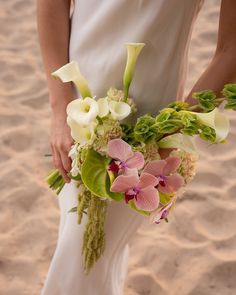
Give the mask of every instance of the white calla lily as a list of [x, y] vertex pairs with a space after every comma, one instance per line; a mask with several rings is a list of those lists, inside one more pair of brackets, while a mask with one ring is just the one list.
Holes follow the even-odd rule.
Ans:
[[109, 109], [108, 98], [106, 97], [102, 98], [101, 98], [97, 100], [99, 110], [98, 112], [98, 116], [102, 118], [108, 115], [109, 111]]
[[52, 73], [52, 76], [56, 78], [60, 78], [62, 81], [63, 82], [73, 82], [76, 86], [78, 89], [80, 93], [83, 98], [88, 97], [92, 97], [92, 95], [88, 85], [87, 81], [81, 73], [79, 67], [79, 65], [74, 61], [70, 61], [72, 62], [68, 63]]
[[75, 121], [69, 117], [67, 117], [67, 123], [69, 126], [71, 130], [71, 135], [74, 140], [82, 146], [88, 143], [88, 144], [93, 142], [95, 135], [95, 129], [97, 125], [97, 122], [95, 121], [91, 122], [89, 125], [85, 126], [79, 124]]
[[196, 148], [195, 147], [190, 136], [179, 133], [177, 133], [165, 137], [158, 142], [158, 146], [161, 148], [177, 148], [189, 153], [193, 154], [197, 154]]
[[130, 105], [124, 102], [120, 101], [110, 101], [109, 104], [109, 109], [111, 113], [112, 118], [116, 120], [122, 120], [128, 116], [131, 112], [131, 108]]
[[78, 124], [83, 125], [87, 125], [89, 124], [95, 119], [99, 112], [99, 109], [97, 101], [89, 97], [84, 98], [86, 99], [76, 99], [70, 102], [67, 106], [67, 115], [72, 119]]
[[126, 44], [127, 48], [127, 60], [126, 67], [124, 73], [123, 79], [124, 91], [124, 96], [125, 102], [128, 97], [129, 88], [133, 78], [135, 67], [137, 60], [138, 57], [142, 49], [145, 45], [145, 43], [128, 43]]
[[199, 120], [201, 123], [214, 129], [216, 133], [216, 138], [215, 142], [218, 143], [224, 140], [227, 136], [229, 132], [229, 126], [230, 128], [229, 120], [225, 115], [220, 112], [218, 108], [216, 108], [210, 112], [206, 113], [189, 112], [197, 116]]

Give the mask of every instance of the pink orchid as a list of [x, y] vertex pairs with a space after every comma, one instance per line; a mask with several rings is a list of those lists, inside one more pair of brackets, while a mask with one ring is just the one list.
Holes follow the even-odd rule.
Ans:
[[126, 204], [131, 200], [133, 200], [137, 208], [147, 211], [153, 211], [158, 207], [159, 203], [159, 195], [157, 189], [154, 188], [158, 183], [157, 178], [150, 174], [146, 173], [142, 173], [140, 177], [137, 174], [121, 175], [116, 178], [112, 184], [111, 189], [112, 192], [123, 192], [125, 195]]
[[171, 209], [174, 204], [175, 200], [175, 198], [172, 198], [169, 203], [164, 206], [163, 207], [158, 209], [151, 213], [150, 218], [151, 222], [154, 223], [158, 224], [160, 223], [162, 219], [166, 219]]
[[121, 139], [114, 139], [109, 141], [108, 146], [108, 155], [113, 159], [111, 163], [109, 164], [108, 169], [109, 170], [113, 172], [122, 172], [123, 174], [127, 174], [134, 173], [137, 169], [141, 169], [144, 165], [144, 158], [142, 153], [140, 152], [133, 152], [131, 146], [123, 140]]
[[148, 163], [145, 167], [143, 171], [144, 172], [149, 173], [155, 176], [158, 180], [158, 184], [157, 189], [161, 192], [169, 194], [177, 191], [180, 187], [184, 185], [184, 180], [182, 176], [180, 174], [176, 173], [176, 171], [179, 166], [182, 160], [176, 157], [169, 157], [164, 160], [155, 160]]

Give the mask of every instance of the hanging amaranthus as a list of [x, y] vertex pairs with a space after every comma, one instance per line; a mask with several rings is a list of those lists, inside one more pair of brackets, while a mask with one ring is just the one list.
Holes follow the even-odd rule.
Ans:
[[90, 270], [103, 253], [105, 248], [105, 232], [104, 227], [105, 221], [105, 217], [107, 205], [107, 200], [104, 200], [96, 196], [84, 187], [82, 187], [78, 195], [78, 205], [77, 209], [78, 217], [78, 223], [80, 224], [83, 218], [83, 214], [87, 214], [87, 221], [85, 227], [83, 239], [82, 254], [84, 258], [84, 270], [87, 275]]

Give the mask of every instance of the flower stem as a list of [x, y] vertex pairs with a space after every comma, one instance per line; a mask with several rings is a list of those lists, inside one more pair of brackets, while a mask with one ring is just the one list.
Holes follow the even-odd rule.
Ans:
[[60, 170], [54, 169], [56, 170], [51, 171], [46, 179], [47, 183], [48, 183], [49, 187], [56, 191], [57, 196], [61, 191], [65, 184], [65, 182], [62, 176], [59, 171]]

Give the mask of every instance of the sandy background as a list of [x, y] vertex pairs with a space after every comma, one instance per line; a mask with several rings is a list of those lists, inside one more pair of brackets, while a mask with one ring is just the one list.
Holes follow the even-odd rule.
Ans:
[[[44, 75], [38, 45], [35, 20], [35, 0], [10, 0], [1, 2], [0, 19], [0, 129], [1, 150], [0, 182], [0, 295], [35, 295], [40, 293], [56, 243], [59, 215], [56, 196], [48, 190], [42, 179], [51, 165], [50, 159], [44, 158], [44, 154], [49, 152], [48, 133], [50, 113]], [[131, 244], [130, 269], [126, 284], [125, 295], [227, 295], [236, 294], [236, 185], [235, 181], [236, 169], [236, 149], [233, 143], [236, 133], [236, 119], [232, 119], [232, 132], [227, 146], [211, 147], [201, 147], [201, 159], [198, 166], [199, 173], [189, 188], [184, 198], [180, 200], [169, 224], [164, 223], [159, 226], [144, 225], [138, 232]], [[186, 90], [190, 88], [194, 82], [209, 62], [214, 51], [218, 26], [219, 0], [206, 0], [195, 27], [190, 52], [190, 69]]]

